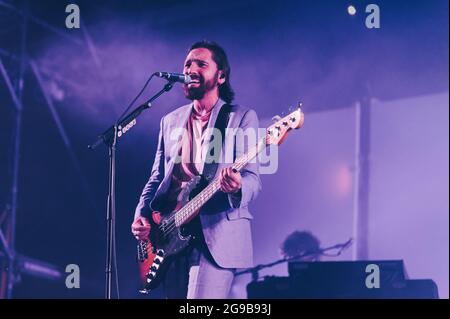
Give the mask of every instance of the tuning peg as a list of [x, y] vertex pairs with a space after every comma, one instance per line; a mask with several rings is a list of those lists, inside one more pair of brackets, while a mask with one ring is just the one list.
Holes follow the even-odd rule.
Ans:
[[298, 108], [301, 108], [303, 104], [300, 100], [298, 103]]
[[272, 121], [277, 122], [282, 119], [281, 118], [279, 115], [275, 115], [277, 116], [272, 117]]

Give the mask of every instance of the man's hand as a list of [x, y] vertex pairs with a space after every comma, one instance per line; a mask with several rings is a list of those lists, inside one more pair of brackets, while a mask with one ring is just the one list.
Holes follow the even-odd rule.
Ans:
[[131, 226], [132, 233], [134, 237], [138, 240], [148, 240], [150, 231], [150, 225], [149, 220], [145, 217], [141, 216], [136, 218], [133, 222]]
[[230, 194], [238, 192], [241, 188], [241, 176], [239, 172], [235, 170], [234, 171], [232, 167], [230, 167], [222, 169], [220, 176], [220, 180], [221, 190], [226, 193], [230, 193]]

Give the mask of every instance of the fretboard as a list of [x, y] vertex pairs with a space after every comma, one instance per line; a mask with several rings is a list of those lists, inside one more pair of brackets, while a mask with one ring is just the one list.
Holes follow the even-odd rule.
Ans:
[[[191, 220], [198, 214], [200, 209], [220, 188], [220, 182], [219, 177], [217, 177], [198, 194], [175, 214], [175, 223], [177, 227], [181, 226]], [[235, 170], [240, 171], [266, 147], [266, 138], [262, 138], [257, 145], [253, 146], [248, 152], [242, 155], [236, 159], [232, 166]]]

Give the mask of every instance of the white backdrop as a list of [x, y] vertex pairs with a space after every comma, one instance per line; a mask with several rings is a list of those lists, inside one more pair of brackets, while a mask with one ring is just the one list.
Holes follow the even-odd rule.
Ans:
[[[410, 279], [432, 278], [437, 284], [441, 298], [448, 298], [449, 252], [449, 179], [448, 175], [449, 151], [448, 93], [387, 102], [374, 102], [372, 108], [371, 128], [372, 140], [370, 177], [369, 259], [403, 259]], [[250, 207], [254, 215], [253, 230], [256, 263], [266, 263], [280, 258], [279, 247], [284, 238], [294, 230], [308, 230], [318, 237], [323, 247], [346, 241], [353, 233], [353, 172], [355, 156], [355, 108], [349, 108], [340, 110], [306, 114], [304, 127], [292, 133], [279, 149], [279, 167], [276, 175], [262, 175], [263, 189], [259, 197]], [[245, 296], [245, 284], [251, 279], [247, 276], [239, 279], [234, 288], [235, 296]], [[287, 265], [280, 265], [260, 273], [263, 275], [287, 275]], [[352, 248], [340, 256], [322, 260], [352, 260]], [[266, 119], [261, 119], [261, 126], [271, 123]]]

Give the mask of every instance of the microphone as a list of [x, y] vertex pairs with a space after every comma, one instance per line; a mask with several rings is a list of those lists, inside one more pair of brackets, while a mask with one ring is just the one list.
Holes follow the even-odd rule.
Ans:
[[176, 73], [164, 72], [155, 72], [154, 74], [158, 77], [166, 79], [169, 81], [174, 82], [180, 82], [186, 84], [187, 84], [191, 81], [191, 77], [188, 75]]

